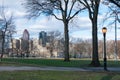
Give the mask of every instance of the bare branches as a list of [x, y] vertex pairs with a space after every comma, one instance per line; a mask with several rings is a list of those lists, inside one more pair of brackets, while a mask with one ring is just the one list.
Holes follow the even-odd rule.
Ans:
[[51, 14], [58, 20], [61, 20], [62, 22], [62, 19], [57, 17], [55, 14]]
[[[11, 31], [11, 29], [13, 29], [14, 28], [15, 31], [14, 17], [13, 17], [13, 14], [10, 15], [9, 17], [6, 17], [6, 14], [7, 12], [5, 12], [5, 9], [2, 9], [1, 12], [0, 16], [1, 16], [1, 22], [0, 22], [2, 24], [2, 27], [0, 27], [0, 29], [6, 33], [8, 31], [9, 32]], [[12, 27], [14, 27], [12, 28]]]
[[109, 0], [110, 2], [114, 4], [120, 8], [120, 1], [118, 0]]
[[76, 1], [73, 1], [73, 3], [71, 7], [70, 8], [69, 15], [68, 13], [68, 18], [69, 18], [72, 12], [74, 5]]
[[[5, 8], [3, 6], [0, 11], [1, 11], [0, 14], [1, 18], [1, 22], [0, 23], [2, 24], [2, 28], [1, 26], [0, 28], [2, 32], [2, 52], [0, 57], [1, 59], [1, 61], [4, 53], [4, 51], [6, 40], [7, 39], [11, 39], [13, 33], [14, 35], [15, 31], [15, 27], [13, 19], [13, 15], [10, 15], [10, 17], [6, 17], [6, 13], [8, 12], [5, 12]], [[9, 37], [10, 38], [8, 38], [8, 37]]]
[[[72, 1], [74, 0], [63, 0], [65, 1], [59, 0], [26, 0], [26, 3], [25, 1], [24, 5], [27, 10], [27, 11], [29, 14], [28, 13], [29, 18], [36, 17], [40, 16], [42, 14], [49, 15], [53, 15], [56, 19], [61, 20], [63, 19], [61, 19], [57, 16], [56, 15], [56, 11], [62, 12], [61, 13], [62, 17], [64, 17], [65, 19], [65, 15], [67, 20], [68, 18], [70, 20], [71, 19], [81, 11], [83, 9], [76, 11], [72, 16], [72, 11], [74, 6], [77, 1], [77, 0]], [[71, 1], [71, 7], [69, 4]]]
[[92, 0], [87, 1], [89, 0], [82, 0], [84, 1], [78, 0], [81, 4], [87, 8], [89, 13], [89, 17], [92, 21], [93, 20], [94, 12], [98, 12], [96, 10], [99, 6], [100, 0], [94, 0], [96, 1]]
[[77, 11], [71, 16], [68, 17], [69, 22], [72, 18], [73, 18], [81, 11], [86, 9], [87, 8], [83, 8]]
[[27, 10], [27, 11], [29, 14], [28, 13], [29, 18], [37, 17], [41, 15], [42, 13], [46, 13], [44, 14], [48, 15], [52, 13], [52, 7], [53, 7], [49, 1], [49, 0], [48, 1], [44, 0], [46, 1], [40, 0], [26, 0], [25, 4], [23, 4]]

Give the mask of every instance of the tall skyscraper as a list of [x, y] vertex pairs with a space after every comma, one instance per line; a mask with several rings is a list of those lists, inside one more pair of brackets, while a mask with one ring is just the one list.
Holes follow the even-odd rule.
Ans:
[[45, 31], [41, 31], [39, 34], [39, 44], [43, 44], [42, 45], [44, 48], [46, 46], [47, 38], [47, 33]]
[[30, 37], [28, 30], [26, 28], [23, 33], [22, 39], [25, 40], [29, 40], [29, 35]]
[[30, 37], [28, 30], [26, 28], [23, 33], [23, 35], [21, 41], [21, 47], [23, 54], [26, 53], [26, 56], [29, 56], [29, 35]]

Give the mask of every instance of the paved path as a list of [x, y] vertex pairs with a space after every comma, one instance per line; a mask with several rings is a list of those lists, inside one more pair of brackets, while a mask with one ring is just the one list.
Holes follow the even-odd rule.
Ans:
[[[9, 71], [22, 70], [46, 70], [59, 71], [104, 71], [103, 68], [104, 67], [99, 67], [95, 68], [91, 67], [92, 68], [88, 67], [90, 68], [77, 68], [63, 67], [37, 67], [23, 66], [18, 66], [20, 67], [16, 66], [0, 66], [0, 71]], [[108, 68], [109, 71], [115, 71], [120, 72], [120, 68]]]

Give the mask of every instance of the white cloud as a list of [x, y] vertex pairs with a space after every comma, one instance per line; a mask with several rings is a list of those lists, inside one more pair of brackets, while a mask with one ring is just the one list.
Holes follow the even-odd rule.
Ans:
[[23, 18], [28, 14], [26, 13], [22, 11], [22, 12], [17, 10], [14, 12], [14, 16], [17, 18]]

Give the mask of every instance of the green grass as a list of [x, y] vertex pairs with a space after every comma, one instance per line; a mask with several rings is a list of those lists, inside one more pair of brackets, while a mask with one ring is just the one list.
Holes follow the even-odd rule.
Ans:
[[[9, 65], [10, 64], [12, 63], [12, 65], [17, 65], [15, 64], [20, 65], [25, 65], [40, 66], [48, 66], [63, 67], [88, 67], [91, 61], [92, 60], [86, 59], [82, 60], [84, 59], [76, 59], [78, 60], [73, 59], [69, 62], [64, 62], [63, 59], [20, 59], [8, 58], [4, 58], [0, 65], [3, 63], [4, 65], [5, 63]], [[109, 61], [111, 60], [107, 61], [108, 65], [108, 67], [120, 67], [120, 61], [111, 61], [113, 60]], [[102, 65], [103, 65], [103, 61], [100, 61]]]
[[5, 72], [0, 72], [0, 80], [120, 80], [120, 73], [108, 72], [81, 72], [75, 71], [77, 72], [73, 71], [12, 71], [8, 72], [9, 71]]
[[[120, 80], [120, 72], [89, 72], [73, 71], [1, 71], [0, 74], [0, 80]], [[89, 63], [90, 65], [91, 60], [87, 59], [79, 59], [75, 60], [73, 59], [69, 62], [64, 62], [63, 59], [17, 59], [9, 58], [5, 58], [1, 61], [3, 62], [0, 62], [0, 66], [14, 66], [12, 65], [18, 66], [22, 65], [23, 67], [23, 65], [38, 66], [53, 66], [62, 67], [60, 66], [65, 67], [88, 67]], [[111, 60], [107, 61], [108, 62], [108, 66], [111, 67], [120, 67], [120, 61], [114, 62], [116, 61], [109, 61]], [[99, 61], [102, 63], [103, 63], [103, 61]]]
[[63, 67], [83, 67], [88, 66], [89, 63], [90, 65], [90, 60], [72, 60], [69, 62], [65, 62], [61, 59], [19, 59], [5, 58], [7, 59], [3, 59], [2, 62], [4, 63], [8, 62], [6, 63], [11, 63], [12, 61], [13, 64], [17, 64], [16, 63], [20, 65], [21, 64], [27, 65], [40, 66], [50, 66]]

